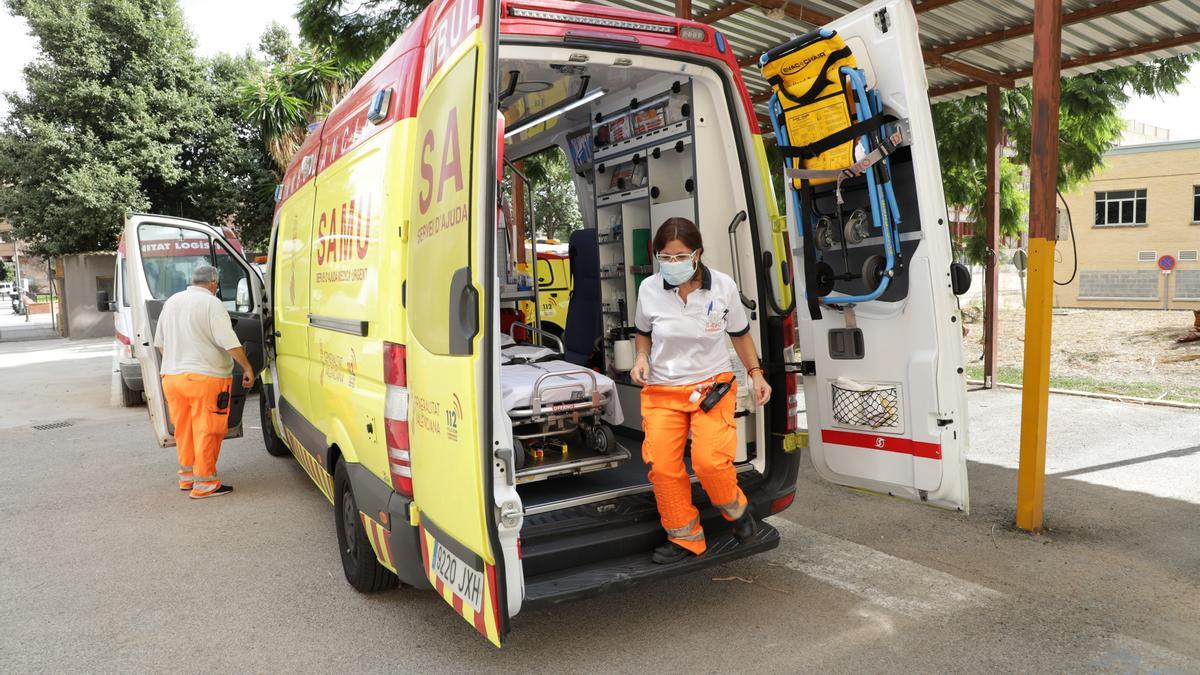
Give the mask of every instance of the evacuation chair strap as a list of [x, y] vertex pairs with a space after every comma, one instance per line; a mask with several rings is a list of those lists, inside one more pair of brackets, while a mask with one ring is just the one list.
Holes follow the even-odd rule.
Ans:
[[843, 47], [828, 54], [820, 70], [821, 75], [813, 79], [812, 83], [807, 91], [795, 98], [786, 90], [782, 78], [777, 75], [768, 79], [769, 83], [783, 99], [794, 105], [801, 106], [810, 104], [829, 86], [838, 84], [837, 80], [830, 78], [828, 72], [831, 65], [839, 60], [852, 56], [853, 54], [849, 47]]
[[890, 155], [897, 149], [909, 141], [908, 135], [903, 125], [897, 125], [889, 135], [881, 139], [880, 146], [852, 165], [843, 169], [821, 170], [800, 169], [785, 167], [784, 173], [789, 178], [800, 180], [840, 179], [848, 179], [862, 174], [869, 168]]
[[[810, 217], [799, 211], [796, 215], [801, 226], [802, 248], [804, 261], [805, 295], [811, 319], [816, 321], [821, 319], [820, 300], [815, 291], [817, 287], [817, 281], [814, 229]], [[808, 204], [814, 203], [811, 185], [805, 179], [802, 184], [805, 193], [803, 203]]]
[[878, 131], [885, 123], [882, 115], [877, 115], [864, 122], [856, 123], [810, 144], [802, 146], [779, 146], [782, 157], [791, 158], [812, 159], [831, 149], [845, 143], [857, 140], [860, 136]]

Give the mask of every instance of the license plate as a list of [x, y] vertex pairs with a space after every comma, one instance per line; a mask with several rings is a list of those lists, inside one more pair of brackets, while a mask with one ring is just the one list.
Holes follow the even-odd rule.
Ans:
[[482, 611], [483, 571], [476, 570], [434, 539], [434, 547], [432, 557], [432, 566], [435, 574], [442, 582], [450, 587], [453, 593], [463, 599], [464, 603], [470, 606], [477, 612]]

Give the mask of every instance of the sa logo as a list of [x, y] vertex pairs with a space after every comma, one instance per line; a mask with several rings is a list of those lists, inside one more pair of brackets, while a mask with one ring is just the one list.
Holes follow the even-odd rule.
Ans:
[[875, 447], [881, 449], [885, 446], [886, 439], [882, 437], [876, 437], [875, 442]]

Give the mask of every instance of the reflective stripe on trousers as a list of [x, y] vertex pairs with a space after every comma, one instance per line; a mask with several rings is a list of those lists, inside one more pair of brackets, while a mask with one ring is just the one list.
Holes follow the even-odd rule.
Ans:
[[[731, 521], [745, 509], [746, 499], [739, 486], [733, 462], [737, 447], [737, 434], [733, 416], [737, 393], [732, 373], [722, 373], [714, 379], [719, 382], [730, 382], [733, 386], [715, 407], [706, 412], [700, 410], [698, 403], [689, 400], [697, 385], [672, 386], [648, 385], [640, 392], [644, 434], [643, 459], [650, 468], [649, 474], [663, 526], [672, 541], [697, 554], [703, 553], [706, 547], [697, 509], [692, 502], [692, 484], [684, 460], [684, 451], [690, 431], [692, 468], [713, 505], [723, 505], [722, 514]], [[675, 536], [675, 532], [682, 532], [688, 536]]]

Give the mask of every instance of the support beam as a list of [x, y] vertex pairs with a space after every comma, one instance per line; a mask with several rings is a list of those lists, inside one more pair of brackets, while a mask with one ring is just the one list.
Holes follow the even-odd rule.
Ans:
[[961, 0], [925, 0], [918, 3], [914, 3], [914, 12], [919, 14], [953, 4]]
[[1035, 0], [1034, 18], [1033, 95], [1031, 130], [1030, 190], [1030, 247], [1028, 259], [1029, 279], [1025, 334], [1025, 344], [1016, 519], [1017, 528], [1038, 532], [1043, 527], [1046, 443], [1053, 294], [1054, 253], [1056, 225], [1055, 200], [1057, 187], [1061, 60], [1061, 0]]
[[748, 4], [761, 9], [765, 12], [778, 11], [782, 10], [786, 16], [801, 22], [816, 26], [827, 24], [833, 21], [834, 17], [792, 3], [788, 0], [743, 0]]
[[695, 18], [698, 22], [710, 25], [751, 7], [749, 2], [735, 1], [707, 13], [702, 16]]
[[[1034, 32], [1032, 22], [941, 46], [928, 48], [925, 52], [940, 55], [971, 49], [1030, 35]], [[1164, 0], [1111, 0], [1111, 1], [1065, 14], [1062, 20], [1064, 26], [1070, 25], [1113, 14], [1132, 10], [1159, 3]], [[916, 11], [920, 12], [926, 3], [916, 6]]]
[[970, 77], [974, 80], [1007, 88], [1014, 88], [1015, 84], [1013, 77], [1007, 76], [931, 53], [927, 50], [923, 50], [923, 56], [926, 67], [940, 67]]
[[[1066, 70], [1149, 53], [1182, 46], [1200, 43], [1200, 32], [1192, 32], [1115, 50], [1096, 54], [1074, 57], [1061, 62], [1061, 70]], [[982, 87], [987, 83], [978, 79], [936, 88], [929, 91], [930, 98], [936, 97]], [[1032, 67], [1003, 75], [1016, 81], [1030, 77], [1033, 73]]]
[[737, 63], [740, 68], [744, 68], [756, 66], [761, 55], [752, 54], [750, 55], [744, 56], [737, 59]]
[[1000, 208], [1000, 167], [1003, 145], [1003, 130], [1000, 115], [1000, 88], [995, 84], [987, 86], [987, 149], [985, 214], [986, 220], [986, 238], [984, 296], [984, 361], [983, 380], [985, 388], [993, 388], [995, 380], [995, 366], [997, 342], [998, 288], [998, 267]]
[[692, 4], [691, 0], [675, 0], [675, 17], [687, 20], [692, 20]]

